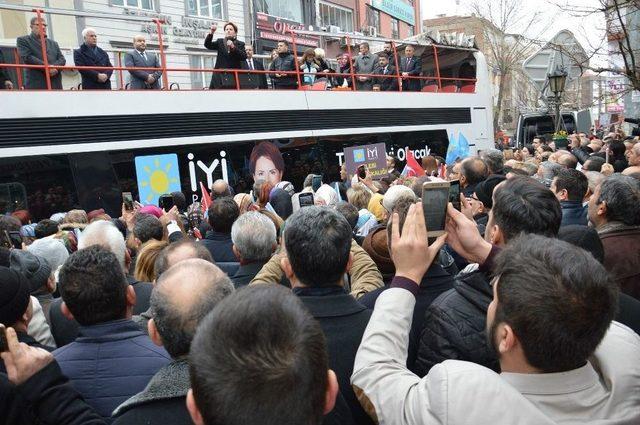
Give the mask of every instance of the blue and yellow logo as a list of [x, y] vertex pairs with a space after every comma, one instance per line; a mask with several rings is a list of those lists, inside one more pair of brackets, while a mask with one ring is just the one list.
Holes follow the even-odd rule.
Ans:
[[354, 162], [358, 163], [366, 161], [365, 160], [365, 150], [363, 149], [357, 149], [353, 151], [354, 161]]
[[163, 194], [181, 190], [179, 169], [177, 155], [175, 154], [167, 154], [165, 155], [156, 155], [135, 157], [135, 164], [138, 187], [140, 202], [146, 205], [150, 204], [157, 205], [159, 197]]

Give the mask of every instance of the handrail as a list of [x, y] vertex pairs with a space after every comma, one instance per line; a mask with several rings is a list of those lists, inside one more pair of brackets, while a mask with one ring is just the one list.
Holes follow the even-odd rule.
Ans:
[[[298, 88], [304, 88], [302, 76], [316, 74], [317, 72], [302, 72], [298, 60], [294, 58], [295, 70], [289, 71], [234, 69], [213, 69], [168, 67], [163, 37], [162, 26], [165, 21], [156, 17], [125, 16], [106, 13], [82, 12], [61, 9], [47, 8], [32, 8], [28, 6], [1, 4], [0, 9], [35, 12], [40, 31], [41, 52], [43, 59], [43, 65], [20, 64], [17, 48], [14, 53], [15, 64], [0, 64], [0, 68], [6, 68], [19, 70], [26, 69], [40, 69], [44, 71], [47, 91], [52, 89], [51, 78], [51, 70], [61, 71], [68, 70], [118, 71], [119, 87], [125, 87], [123, 71], [162, 71], [162, 85], [165, 90], [169, 90], [172, 86], [169, 82], [168, 72], [200, 72], [216, 74], [233, 74], [235, 81], [235, 89], [240, 91], [241, 87], [239, 75], [247, 74], [258, 75], [262, 74], [272, 76], [276, 75], [295, 76]], [[109, 49], [117, 59], [117, 66], [108, 67], [67, 65], [50, 65], [47, 54], [43, 13], [74, 16], [97, 17], [120, 20], [143, 22], [153, 22], [156, 26], [158, 40], [158, 53], [161, 67], [130, 67], [122, 66], [121, 50], [115, 50]], [[397, 91], [403, 92], [403, 80], [413, 80], [435, 82], [440, 92], [443, 87], [443, 82], [457, 82], [461, 85], [468, 83], [465, 87], [475, 86], [471, 90], [475, 92], [476, 78], [441, 77], [438, 56], [438, 46], [434, 44], [425, 47], [432, 47], [435, 65], [435, 76], [401, 76], [400, 61], [396, 45], [397, 41], [403, 44], [419, 44], [410, 41], [368, 37], [362, 37], [358, 35], [329, 33], [315, 31], [289, 30], [292, 40], [293, 50], [297, 53], [296, 34], [327, 36], [337, 35], [346, 39], [348, 58], [352, 58], [351, 40], [372, 40], [378, 42], [391, 42], [396, 71], [395, 75], [384, 75], [373, 73], [368, 74], [355, 72], [354, 62], [349, 64], [349, 73], [321, 71], [322, 77], [339, 77], [351, 79], [351, 90], [358, 91], [357, 77], [364, 77], [382, 79], [394, 78], [398, 80]], [[23, 88], [21, 72], [17, 72], [18, 88]], [[180, 51], [175, 54], [188, 54]]]

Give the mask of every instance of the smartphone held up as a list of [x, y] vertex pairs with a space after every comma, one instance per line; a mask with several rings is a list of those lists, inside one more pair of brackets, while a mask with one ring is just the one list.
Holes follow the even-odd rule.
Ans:
[[[451, 188], [450, 182], [427, 182], [423, 184], [422, 193], [422, 198], [423, 212], [427, 229], [427, 234], [428, 238], [433, 238], [441, 236], [445, 233], [445, 227], [448, 204], [452, 195], [450, 192]], [[459, 184], [458, 187], [458, 203], [460, 203], [459, 198]]]

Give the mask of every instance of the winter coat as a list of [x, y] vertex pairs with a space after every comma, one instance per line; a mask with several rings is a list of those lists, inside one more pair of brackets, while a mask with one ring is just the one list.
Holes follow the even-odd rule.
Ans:
[[487, 367], [499, 372], [499, 365], [496, 357], [488, 346], [486, 338], [486, 315], [488, 307], [493, 298], [492, 288], [485, 274], [480, 271], [475, 271], [471, 273], [458, 275], [454, 284], [454, 288], [440, 295], [429, 307], [424, 318], [424, 327], [421, 333], [415, 367], [415, 373], [424, 377], [434, 365], [449, 359], [470, 361]]
[[80, 335], [75, 342], [58, 349], [53, 353], [63, 372], [70, 380], [73, 386], [82, 394], [85, 399], [107, 422], [111, 422], [111, 415], [115, 408], [132, 396], [143, 390], [158, 370], [171, 361], [169, 354], [162, 348], [155, 345], [147, 336], [142, 333], [133, 321], [124, 319], [88, 326], [80, 326]]

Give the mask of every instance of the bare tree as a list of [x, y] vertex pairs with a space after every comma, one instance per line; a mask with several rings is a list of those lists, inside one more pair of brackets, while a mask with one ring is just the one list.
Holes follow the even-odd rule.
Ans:
[[478, 46], [488, 54], [487, 60], [489, 64], [499, 74], [498, 95], [493, 120], [494, 128], [498, 129], [503, 108], [507, 82], [520, 72], [523, 61], [539, 43], [538, 40], [544, 32], [550, 28], [552, 21], [543, 11], [533, 11], [527, 8], [525, 0], [499, 0], [495, 1], [479, 0], [473, 0], [470, 7], [473, 13], [482, 19], [483, 27], [482, 42], [485, 46]]
[[610, 58], [606, 66], [601, 65], [602, 61], [580, 60], [574, 57], [561, 46], [555, 46], [556, 49], [568, 55], [583, 71], [590, 70], [597, 74], [607, 74], [625, 76], [628, 83], [624, 93], [634, 90], [640, 90], [640, 0], [599, 0], [597, 5], [590, 7], [582, 6], [578, 0], [576, 4], [565, 1], [561, 3], [556, 0], [555, 5], [561, 10], [573, 16], [584, 17], [598, 13], [604, 17], [606, 36], [602, 42], [594, 46], [590, 46], [590, 58], [598, 56], [606, 56]]

